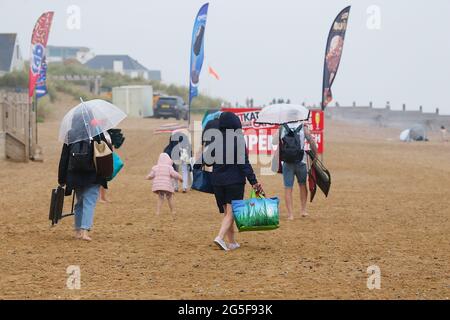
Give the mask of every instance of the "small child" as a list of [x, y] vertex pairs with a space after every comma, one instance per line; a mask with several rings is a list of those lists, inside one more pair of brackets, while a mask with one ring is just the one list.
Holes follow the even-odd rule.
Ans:
[[172, 166], [173, 162], [167, 153], [161, 153], [159, 157], [158, 162], [151, 170], [146, 179], [153, 181], [152, 191], [158, 195], [158, 199], [157, 203], [156, 214], [159, 215], [160, 211], [164, 198], [167, 198], [168, 203], [171, 213], [174, 214], [174, 211], [172, 198], [174, 191], [174, 187], [171, 179], [178, 179], [179, 181], [183, 181], [181, 175], [176, 172]]

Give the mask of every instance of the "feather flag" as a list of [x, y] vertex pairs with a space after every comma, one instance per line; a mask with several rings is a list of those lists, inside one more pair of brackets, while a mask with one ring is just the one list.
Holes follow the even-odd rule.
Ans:
[[200, 74], [202, 68], [204, 57], [204, 37], [206, 25], [208, 9], [209, 4], [205, 3], [200, 9], [195, 19], [192, 36], [191, 45], [190, 73], [189, 101], [189, 123], [190, 121], [190, 108], [192, 100], [194, 97], [198, 96], [198, 89]]
[[45, 51], [47, 44], [49, 34], [54, 12], [50, 11], [42, 14], [36, 23], [33, 32], [31, 42], [31, 55], [30, 59], [29, 80], [29, 97], [33, 96], [35, 87], [41, 70], [42, 62], [44, 61]]
[[350, 9], [350, 5], [341, 11], [336, 18], [333, 23], [329, 33], [326, 47], [324, 67], [322, 98], [322, 109], [323, 111], [326, 107], [333, 99], [331, 89], [333, 83], [338, 70], [342, 54]]

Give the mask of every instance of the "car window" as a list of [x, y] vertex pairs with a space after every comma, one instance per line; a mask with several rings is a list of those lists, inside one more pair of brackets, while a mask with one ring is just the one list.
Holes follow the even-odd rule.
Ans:
[[161, 98], [158, 100], [158, 104], [162, 105], [163, 104], [175, 105], [177, 103], [177, 99], [173, 98]]

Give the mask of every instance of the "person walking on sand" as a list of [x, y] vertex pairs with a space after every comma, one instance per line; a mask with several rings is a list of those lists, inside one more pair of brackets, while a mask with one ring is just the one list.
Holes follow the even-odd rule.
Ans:
[[282, 163], [281, 166], [282, 171], [285, 195], [285, 200], [288, 213], [288, 220], [294, 220], [293, 209], [293, 190], [295, 177], [299, 185], [301, 206], [300, 212], [302, 217], [308, 217], [307, 208], [307, 199], [308, 193], [306, 184], [307, 180], [307, 169], [309, 158], [304, 150], [305, 146], [305, 139], [309, 142], [311, 149], [317, 153], [317, 147], [306, 125], [302, 122], [294, 122], [296, 123], [283, 124], [280, 128], [277, 134], [274, 135], [273, 141], [273, 145], [279, 145], [277, 152]]
[[[231, 203], [234, 200], [242, 200], [244, 197], [246, 178], [257, 193], [263, 194], [262, 186], [258, 182], [251, 165], [248, 159], [248, 155], [242, 130], [242, 125], [239, 118], [233, 113], [229, 112], [224, 112], [220, 115], [219, 122], [219, 132], [222, 137], [222, 142], [220, 146], [216, 141], [210, 144], [203, 154], [202, 161], [205, 164], [213, 167], [211, 182], [213, 186], [217, 205], [220, 212], [225, 214], [223, 218], [219, 232], [213, 242], [220, 248], [226, 251], [237, 249], [241, 246], [235, 241], [234, 222]], [[215, 144], [217, 148], [214, 153], [213, 159], [207, 159], [208, 148], [213, 146]], [[229, 240], [228, 245], [224, 240], [225, 236]], [[231, 138], [226, 135], [234, 135]]]
[[[70, 195], [74, 190], [77, 201], [74, 208], [75, 226], [75, 238], [90, 241], [92, 240], [88, 233], [91, 229], [93, 224], [94, 213], [99, 195], [99, 191], [100, 187], [107, 189], [107, 182], [105, 178], [98, 176], [94, 163], [93, 156], [94, 155], [93, 146], [94, 141], [100, 142], [101, 140], [107, 142], [103, 133], [90, 139], [84, 140], [69, 144], [64, 143], [63, 146], [59, 163], [58, 178], [58, 182], [60, 186], [66, 186], [65, 194]], [[72, 128], [68, 133], [69, 137], [77, 135], [85, 125], [84, 121], [81, 114], [76, 114], [72, 120]]]
[[[163, 152], [169, 155], [169, 156], [173, 162], [173, 167], [176, 172], [179, 172], [180, 168], [182, 173], [183, 181], [182, 185], [183, 193], [187, 192], [189, 186], [188, 185], [190, 169], [191, 147], [190, 137], [189, 139], [190, 133], [185, 129], [177, 130], [172, 133], [169, 139], [169, 144], [165, 147]], [[173, 183], [175, 192], [178, 192], [178, 179], [173, 179], [172, 182]]]
[[449, 141], [447, 135], [447, 129], [442, 125], [440, 129], [441, 135], [441, 141], [443, 142], [447, 142]]
[[153, 180], [152, 191], [158, 195], [156, 211], [156, 214], [159, 215], [164, 198], [166, 198], [168, 202], [168, 205], [172, 215], [175, 214], [173, 202], [174, 186], [171, 179], [183, 180], [180, 174], [175, 171], [173, 167], [173, 162], [169, 156], [169, 155], [165, 153], [160, 153], [157, 165], [153, 166], [150, 172], [145, 179], [149, 180]]
[[180, 164], [182, 175], [183, 182], [182, 183], [183, 193], [186, 193], [188, 189], [188, 184], [190, 171], [191, 161], [191, 157], [187, 148], [181, 148], [180, 151]]

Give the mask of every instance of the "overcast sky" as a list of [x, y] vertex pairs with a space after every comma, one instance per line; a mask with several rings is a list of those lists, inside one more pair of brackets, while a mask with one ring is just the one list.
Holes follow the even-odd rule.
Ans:
[[[450, 73], [450, 0], [415, 1], [399, 0], [360, 0], [356, 1], [332, 0], [211, 0], [205, 36], [205, 61], [200, 82], [200, 91], [244, 104], [246, 97], [253, 97], [258, 104], [268, 103], [274, 97], [290, 98], [294, 102], [318, 103], [321, 98], [323, 63], [326, 38], [332, 22], [339, 11], [347, 5], [352, 5], [342, 61], [333, 88], [334, 98], [342, 105], [350, 104], [354, 101], [363, 105], [372, 100], [376, 106], [383, 106], [389, 100], [393, 108], [401, 108], [402, 103], [406, 103], [408, 109], [417, 109], [422, 104], [427, 112], [439, 107], [442, 113], [450, 114], [448, 77]], [[0, 0], [0, 32], [18, 32], [24, 57], [28, 60], [31, 34], [35, 21], [43, 11], [56, 11], [49, 41], [51, 45], [88, 46], [97, 54], [128, 54], [150, 69], [160, 69], [165, 83], [188, 84], [189, 58], [193, 21], [198, 10], [205, 0], [129, 0], [125, 1], [91, 0]], [[76, 4], [81, 10], [80, 29], [67, 28], [68, 7]], [[366, 10], [374, 5], [380, 8], [380, 29], [375, 28], [378, 20]], [[207, 74], [207, 66], [212, 66], [222, 78], [219, 82]], [[367, 26], [368, 19], [372, 27]]]

